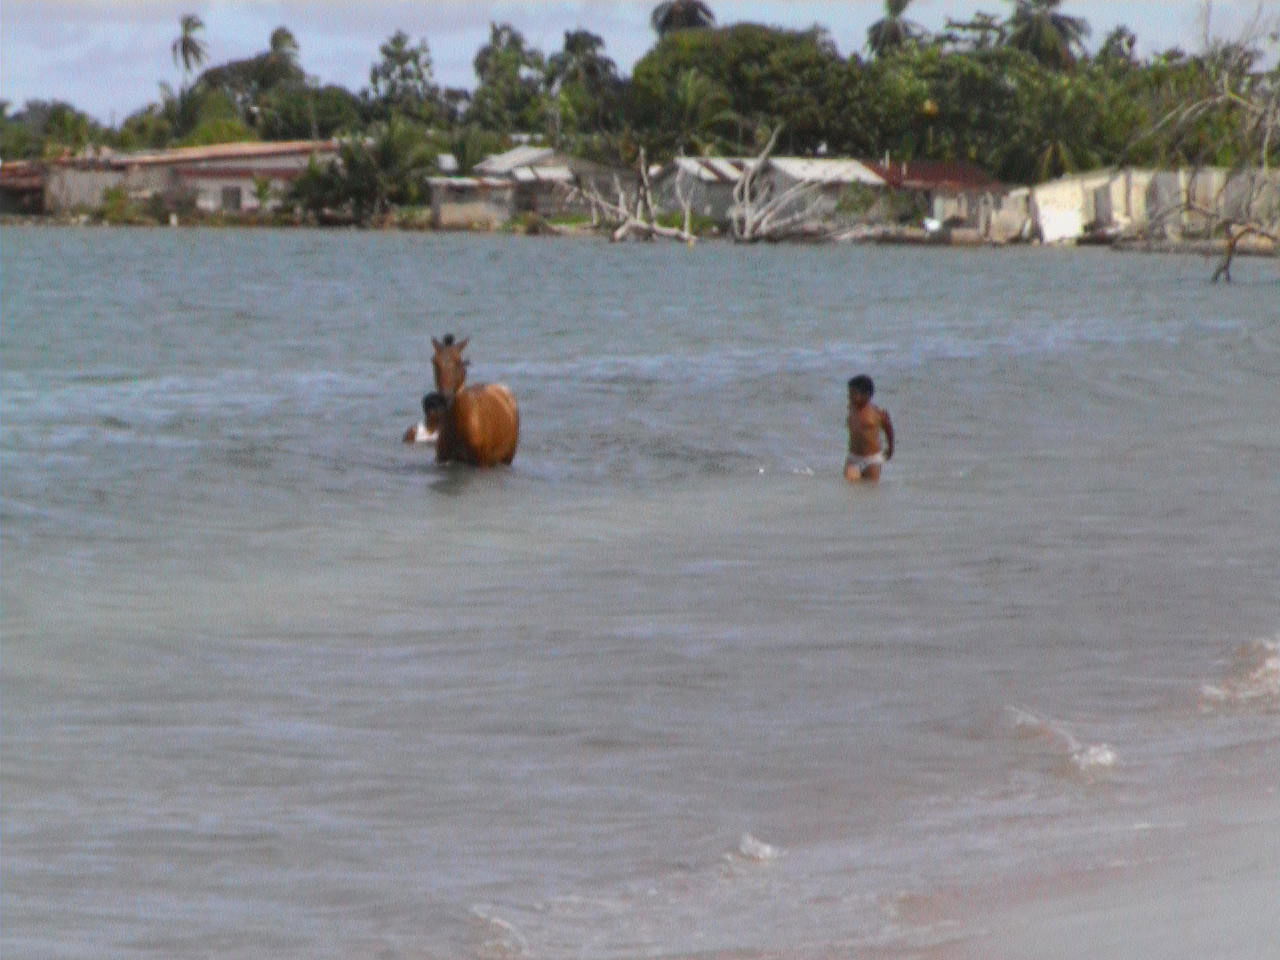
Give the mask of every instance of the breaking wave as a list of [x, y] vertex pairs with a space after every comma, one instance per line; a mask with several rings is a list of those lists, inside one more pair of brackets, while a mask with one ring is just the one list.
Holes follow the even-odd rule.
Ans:
[[1280, 710], [1280, 636], [1270, 639], [1259, 639], [1237, 648], [1228, 664], [1224, 677], [1216, 684], [1202, 685], [1200, 696], [1202, 707], [1207, 710], [1229, 707], [1251, 707], [1271, 711]]
[[1063, 723], [1040, 715], [1024, 707], [1010, 706], [1005, 710], [1007, 720], [1015, 736], [1045, 742], [1065, 763], [1067, 772], [1091, 781], [1118, 764], [1118, 756], [1113, 747], [1105, 743], [1086, 744], [1081, 742]]

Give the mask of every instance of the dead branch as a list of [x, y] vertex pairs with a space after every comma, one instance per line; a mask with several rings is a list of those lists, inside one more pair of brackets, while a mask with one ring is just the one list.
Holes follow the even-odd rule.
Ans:
[[657, 237], [681, 241], [691, 244], [698, 238], [688, 230], [689, 217], [686, 213], [686, 229], [664, 227], [657, 223], [652, 200], [652, 185], [647, 166], [646, 154], [642, 147], [638, 161], [637, 191], [634, 205], [628, 205], [626, 193], [618, 178], [614, 176], [614, 184], [618, 194], [617, 202], [607, 201], [593, 184], [588, 186], [576, 185], [572, 188], [574, 196], [580, 197], [607, 216], [616, 225], [611, 234], [611, 242], [617, 242], [634, 237], [651, 240]]
[[774, 130], [763, 151], [747, 165], [734, 188], [734, 207], [731, 220], [735, 242], [748, 242], [782, 239], [820, 221], [823, 184], [803, 180], [778, 193], [774, 192], [773, 185], [761, 178], [782, 129], [781, 125]]

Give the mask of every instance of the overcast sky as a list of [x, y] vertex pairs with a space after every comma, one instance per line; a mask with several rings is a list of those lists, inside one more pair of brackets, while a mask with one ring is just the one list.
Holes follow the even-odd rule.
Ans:
[[[509, 22], [546, 54], [561, 49], [565, 31], [582, 28], [604, 37], [607, 52], [625, 73], [655, 42], [648, 18], [657, 0], [534, 0], [485, 4], [476, 0], [87, 0], [2, 0], [0, 7], [0, 96], [17, 109], [29, 99], [63, 99], [105, 122], [116, 122], [157, 99], [161, 81], [176, 87], [182, 78], [170, 52], [181, 15], [193, 12], [202, 18], [210, 65], [265, 51], [271, 30], [286, 25], [298, 39], [303, 69], [322, 83], [337, 83], [355, 92], [368, 85], [368, 74], [380, 44], [398, 29], [428, 43], [439, 84], [474, 88], [473, 55], [487, 40], [490, 22]], [[1092, 26], [1091, 46], [1096, 47], [1116, 24], [1126, 24], [1137, 33], [1141, 55], [1175, 46], [1194, 51], [1202, 46], [1204, 0], [1065, 0], [1063, 12], [1086, 18]], [[883, 0], [706, 0], [721, 24], [748, 21], [792, 28], [826, 26], [843, 55], [863, 48], [868, 26], [883, 15]], [[1009, 0], [915, 0], [907, 15], [931, 30], [941, 29], [948, 17], [962, 19], [979, 10], [1005, 15]], [[1280, 16], [1280, 0], [1214, 0], [1212, 20], [1213, 33], [1236, 39], [1258, 13], [1272, 20]]]

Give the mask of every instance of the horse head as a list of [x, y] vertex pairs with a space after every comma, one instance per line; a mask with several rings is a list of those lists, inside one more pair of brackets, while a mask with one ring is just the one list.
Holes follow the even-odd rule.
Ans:
[[512, 463], [518, 442], [519, 412], [514, 396], [506, 385], [494, 383], [464, 385], [469, 361], [461, 356], [470, 339], [457, 340], [450, 334], [439, 340], [432, 338], [434, 353], [432, 361], [437, 391], [423, 398], [424, 422], [440, 424], [436, 444], [437, 463], [456, 461], [486, 467]]
[[452, 334], [446, 334], [442, 340], [431, 338], [434, 351], [432, 363], [437, 391], [447, 396], [452, 396], [460, 390], [466, 378], [466, 372], [469, 361], [463, 358], [462, 352], [469, 342], [469, 337], [457, 342]]

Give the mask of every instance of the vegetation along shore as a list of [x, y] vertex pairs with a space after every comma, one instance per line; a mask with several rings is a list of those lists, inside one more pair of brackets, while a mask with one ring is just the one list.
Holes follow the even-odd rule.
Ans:
[[560, 51], [540, 52], [510, 23], [493, 23], [488, 42], [475, 53], [475, 89], [441, 88], [434, 80], [429, 42], [398, 30], [375, 52], [363, 90], [321, 84], [306, 73], [294, 34], [281, 25], [256, 57], [212, 64], [199, 16], [182, 16], [171, 48], [179, 84], [160, 83], [160, 100], [107, 127], [65, 102], [32, 101], [0, 112], [0, 208], [6, 216], [53, 222], [355, 225], [420, 229], [505, 229], [523, 232], [605, 231], [615, 239], [728, 237], [738, 241], [817, 240], [972, 243], [1103, 242], [1158, 249], [1200, 247], [1235, 252], [1276, 253], [1280, 236], [1280, 17], [1260, 17], [1245, 41], [1216, 39], [1207, 28], [1198, 50], [1169, 49], [1139, 60], [1132, 31], [1120, 26], [1101, 39], [1060, 0], [1007, 0], [998, 11], [927, 27], [910, 19], [910, 0], [889, 0], [861, 50], [842, 58], [826, 28], [792, 30], [751, 23], [719, 23], [711, 6], [699, 0], [670, 0], [653, 9], [654, 44], [625, 77], [607, 54], [605, 39], [585, 28], [566, 32]]

